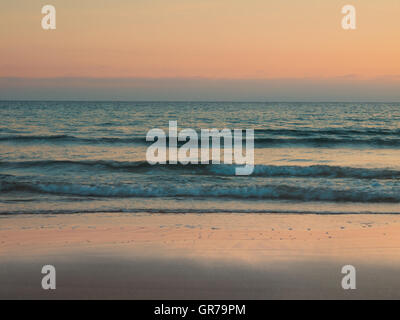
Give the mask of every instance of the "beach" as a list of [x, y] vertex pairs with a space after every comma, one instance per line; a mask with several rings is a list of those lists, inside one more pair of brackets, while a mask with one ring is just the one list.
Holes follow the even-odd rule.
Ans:
[[[389, 299], [399, 298], [400, 280], [398, 275], [400, 263], [400, 219], [395, 215], [378, 215], [364, 214], [348, 215], [204, 213], [200, 214], [95, 213], [91, 214], [73, 214], [0, 216], [0, 277], [2, 285], [0, 289], [0, 299], [177, 299]], [[43, 290], [41, 286], [41, 267], [48, 264], [53, 265], [57, 272], [57, 290]], [[341, 288], [342, 266], [351, 264], [357, 269], [357, 290], [345, 290]]]
[[[399, 298], [400, 232], [400, 152], [399, 103], [361, 103], [165, 102], [49, 101], [0, 101], [0, 299], [313, 299]], [[250, 175], [237, 175], [238, 163], [225, 163], [225, 152], [231, 151], [224, 138], [210, 148], [214, 160], [206, 163], [171, 162], [171, 148], [166, 163], [149, 163], [146, 154], [155, 142], [147, 140], [147, 133], [158, 127], [167, 135], [168, 148], [172, 142], [181, 148], [189, 142], [177, 141], [168, 134], [171, 121], [178, 124], [178, 134], [187, 129], [199, 136], [203, 129], [254, 129], [254, 166]], [[46, 264], [56, 268], [57, 290], [42, 290], [42, 270]], [[349, 264], [356, 269], [356, 289], [343, 290], [341, 269]], [[221, 152], [223, 156], [220, 163], [214, 161]], [[244, 136], [238, 144], [247, 146]]]
[[[235, 307], [236, 301], [257, 300], [263, 315], [270, 315], [266, 300], [307, 299], [400, 299], [400, 41], [400, 1], [362, 1], [346, 4], [341, 1], [177, 1], [56, 1], [46, 4], [39, 0], [0, 1], [2, 20], [0, 63], [0, 300], [97, 300], [148, 300], [129, 304], [129, 315], [138, 316], [138, 305], [156, 317], [196, 315], [212, 318], [230, 316], [257, 318], [248, 301], [249, 313], [223, 311], [222, 304]], [[211, 301], [206, 313], [188, 307], [198, 299]], [[170, 312], [157, 310], [173, 300], [187, 300]], [[279, 314], [285, 314], [287, 308], [279, 306]], [[39, 306], [39, 312], [55, 314]]]

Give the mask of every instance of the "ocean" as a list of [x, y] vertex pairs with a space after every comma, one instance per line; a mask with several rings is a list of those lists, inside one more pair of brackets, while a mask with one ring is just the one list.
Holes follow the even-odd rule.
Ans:
[[[0, 101], [0, 214], [49, 214], [103, 212], [191, 213], [200, 214], [225, 212], [266, 214], [271, 213], [327, 214], [364, 213], [400, 213], [400, 103], [269, 103], [241, 102], [132, 102]], [[153, 128], [167, 129], [170, 121], [177, 121], [179, 130], [186, 128], [201, 129], [255, 129], [254, 152], [255, 168], [251, 176], [235, 176], [235, 164], [171, 165], [149, 165], [146, 160], [146, 150], [151, 143], [145, 140], [146, 133]]]

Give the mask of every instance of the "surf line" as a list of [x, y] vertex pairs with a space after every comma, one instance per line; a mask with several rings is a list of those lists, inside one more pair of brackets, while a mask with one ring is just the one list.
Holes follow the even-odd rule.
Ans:
[[[152, 165], [159, 164], [178, 164], [178, 162], [183, 165], [192, 164], [210, 164], [221, 164], [221, 139], [223, 139], [223, 164], [230, 164], [235, 163], [235, 175], [252, 175], [254, 168], [254, 129], [245, 129], [245, 138], [243, 138], [243, 129], [202, 129], [200, 131], [200, 139], [196, 130], [189, 128], [184, 129], [178, 132], [178, 128], [177, 121], [169, 121], [168, 137], [164, 130], [158, 128], [154, 128], [148, 131], [146, 137], [146, 141], [155, 142], [147, 148], [146, 155], [147, 162]], [[178, 148], [178, 142], [186, 142]], [[243, 144], [245, 141], [245, 152], [243, 155]]]

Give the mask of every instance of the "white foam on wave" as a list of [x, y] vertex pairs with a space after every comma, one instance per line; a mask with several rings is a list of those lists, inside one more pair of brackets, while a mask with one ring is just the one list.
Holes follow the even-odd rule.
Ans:
[[320, 201], [351, 202], [384, 202], [395, 203], [400, 202], [400, 194], [395, 192], [389, 192], [382, 190], [373, 191], [369, 190], [341, 189], [314, 187], [304, 187], [283, 185], [227, 186], [199, 186], [195, 187], [179, 186], [143, 186], [133, 185], [111, 186], [78, 185], [76, 184], [67, 185], [59, 184], [39, 184], [20, 185], [19, 187], [30, 191], [53, 194], [104, 197], [141, 197], [145, 198], [154, 197], [162, 197], [225, 198], [256, 199], [281, 200]]

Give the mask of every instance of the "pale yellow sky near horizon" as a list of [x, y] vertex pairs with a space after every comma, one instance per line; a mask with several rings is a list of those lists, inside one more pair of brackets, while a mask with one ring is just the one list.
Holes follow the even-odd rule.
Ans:
[[[400, 80], [400, 0], [348, 0], [344, 1], [334, 0], [247, 0], [113, 0], [63, 0], [15, 0], [0, 2], [0, 77], [23, 77], [32, 78], [55, 77], [148, 77], [152, 78], [173, 77], [194, 77], [239, 79], [254, 78], [331, 78], [350, 75], [363, 79], [380, 78]], [[57, 12], [57, 30], [46, 31], [41, 28], [41, 7], [46, 4], [55, 5]], [[341, 29], [342, 5], [353, 4], [357, 11], [357, 30], [345, 30]]]

